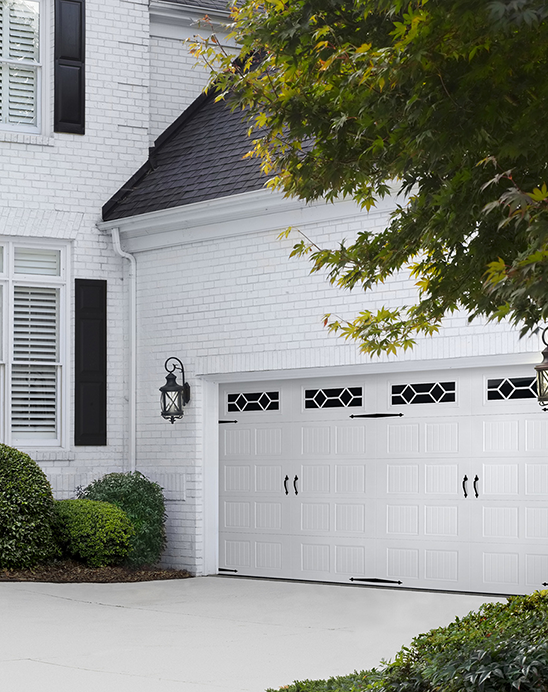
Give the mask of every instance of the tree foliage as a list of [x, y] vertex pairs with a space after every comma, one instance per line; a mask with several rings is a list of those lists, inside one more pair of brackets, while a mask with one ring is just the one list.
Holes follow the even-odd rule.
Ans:
[[508, 319], [526, 333], [548, 318], [548, 14], [545, 0], [354, 0], [248, 0], [232, 10], [232, 36], [240, 50], [238, 58], [224, 52], [215, 38], [194, 45], [194, 50], [211, 68], [219, 98], [230, 98], [233, 107], [245, 109], [253, 138], [252, 155], [260, 156], [265, 173], [276, 174], [270, 184], [304, 200], [352, 197], [367, 209], [394, 189], [407, 195], [382, 233], [364, 229], [355, 240], [332, 249], [317, 247], [306, 239], [296, 245], [293, 253], [310, 255], [312, 271], [327, 270], [331, 282], [342, 287], [370, 290], [401, 270], [410, 271], [419, 292], [409, 305], [385, 307], [376, 312], [364, 311], [352, 322], [330, 321], [330, 327], [360, 341], [362, 350], [373, 353], [411, 347], [417, 334], [435, 332], [446, 314], [462, 308], [470, 318]]

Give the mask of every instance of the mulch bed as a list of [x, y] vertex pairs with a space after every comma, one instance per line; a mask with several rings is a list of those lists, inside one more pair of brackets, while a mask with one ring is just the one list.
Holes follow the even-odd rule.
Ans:
[[72, 560], [60, 560], [46, 565], [38, 565], [33, 568], [12, 570], [0, 569], [0, 582], [40, 582], [63, 583], [123, 583], [162, 580], [183, 579], [192, 577], [186, 570], [164, 569], [157, 567], [145, 567], [133, 568], [121, 566], [95, 567], [90, 567]]

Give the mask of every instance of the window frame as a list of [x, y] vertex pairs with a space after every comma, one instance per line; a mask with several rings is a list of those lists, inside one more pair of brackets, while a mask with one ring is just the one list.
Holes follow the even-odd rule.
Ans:
[[[0, 398], [3, 403], [3, 411], [0, 415], [0, 439], [7, 444], [22, 449], [32, 449], [46, 447], [66, 448], [68, 437], [68, 418], [69, 384], [70, 330], [68, 330], [70, 270], [69, 258], [70, 244], [56, 241], [23, 239], [0, 237], [0, 245], [3, 249], [4, 261], [0, 277], [2, 314], [2, 330], [0, 362]], [[58, 290], [58, 351], [56, 365], [56, 438], [18, 437], [12, 430], [12, 372], [14, 364], [14, 292], [16, 286], [27, 287], [53, 288]], [[16, 247], [59, 251], [60, 264], [58, 276], [34, 274], [16, 274], [14, 264]]]
[[[51, 10], [50, 3], [45, 0], [35, 0], [39, 6], [39, 53], [36, 65], [37, 78], [36, 99], [36, 125], [27, 125], [20, 123], [5, 123], [0, 120], [0, 134], [17, 133], [41, 135], [51, 128], [51, 117], [48, 117], [50, 109], [50, 100], [47, 96], [50, 92], [49, 86], [51, 82], [51, 76], [52, 62], [50, 58], [52, 41], [51, 36]], [[0, 58], [0, 66], [4, 63]], [[0, 6], [4, 1], [0, 0]]]

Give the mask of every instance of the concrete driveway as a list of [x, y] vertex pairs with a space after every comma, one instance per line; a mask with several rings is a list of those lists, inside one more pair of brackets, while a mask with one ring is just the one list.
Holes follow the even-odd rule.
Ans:
[[491, 598], [478, 596], [438, 594], [319, 584], [296, 583], [214, 577], [130, 584], [76, 584], [0, 583], [0, 688], [6, 692], [28, 692], [37, 688], [42, 692], [192, 692], [257, 692], [286, 685], [296, 680], [325, 678], [375, 666], [383, 658], [389, 658], [417, 633], [449, 623], [455, 616], [462, 616]]

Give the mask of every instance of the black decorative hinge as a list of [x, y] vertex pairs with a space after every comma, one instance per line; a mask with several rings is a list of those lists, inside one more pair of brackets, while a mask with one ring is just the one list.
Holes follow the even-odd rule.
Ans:
[[224, 568], [218, 568], [218, 571], [221, 572], [237, 573], [238, 571], [239, 570]]
[[359, 414], [353, 414], [348, 417], [352, 418], [374, 418], [397, 417], [401, 417], [404, 415], [401, 411], [400, 413], [381, 413]]
[[355, 578], [351, 577], [350, 580], [352, 582], [362, 582], [377, 583], [398, 584], [402, 584], [402, 581], [398, 581], [378, 578]]
[[218, 423], [221, 424], [231, 424], [229, 423], [235, 424], [239, 422], [236, 420], [219, 420]]

